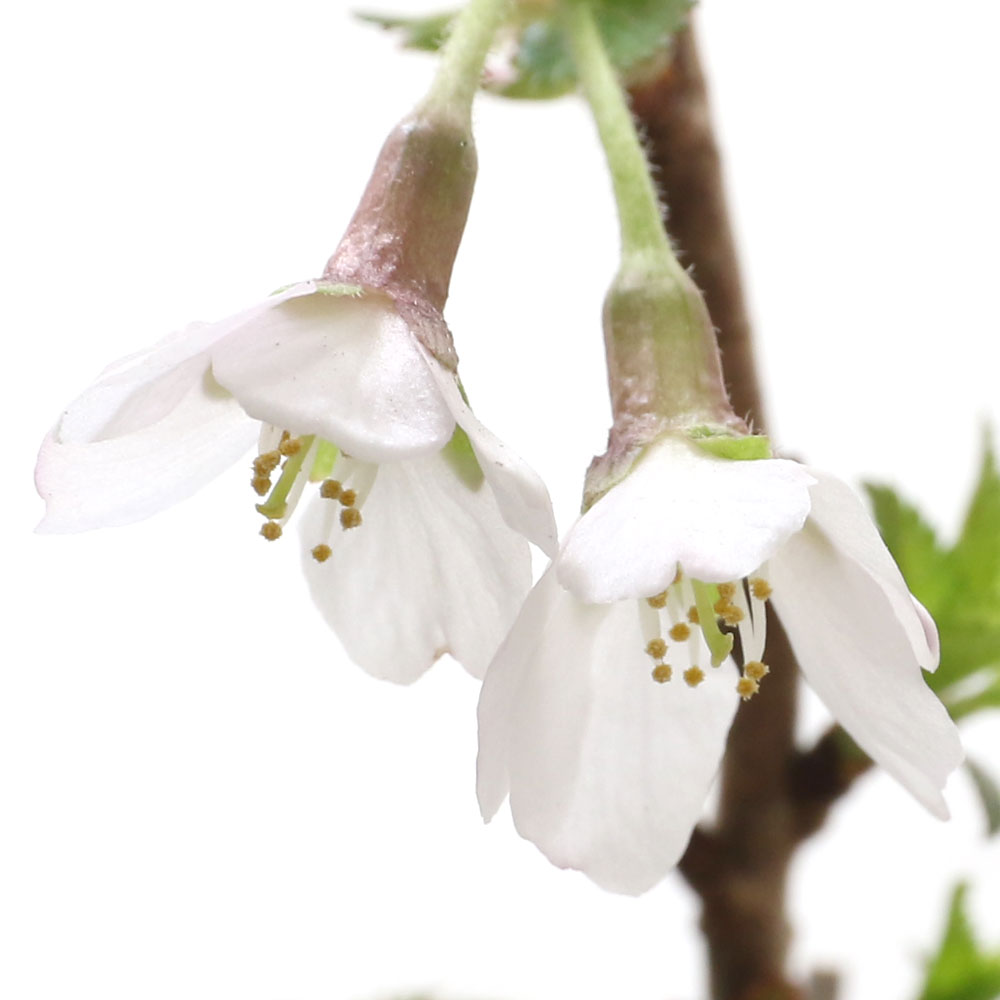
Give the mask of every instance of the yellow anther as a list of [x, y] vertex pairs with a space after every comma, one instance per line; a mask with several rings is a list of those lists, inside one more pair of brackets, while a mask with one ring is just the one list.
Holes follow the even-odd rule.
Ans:
[[684, 671], [683, 677], [686, 683], [692, 687], [696, 687], [702, 683], [705, 678], [705, 674], [703, 670], [697, 666], [692, 666]]
[[737, 584], [730, 582], [726, 582], [717, 584], [717, 589], [721, 599], [727, 602], [731, 600], [736, 594]]
[[648, 643], [646, 647], [646, 653], [656, 659], [662, 659], [667, 650], [667, 645], [663, 638], [653, 638]]
[[269, 520], [262, 525], [260, 529], [260, 534], [267, 540], [272, 541], [281, 537], [282, 533], [282, 528], [280, 524], [275, 521]]
[[302, 447], [302, 443], [299, 438], [283, 437], [278, 449], [279, 453], [283, 456], [288, 457], [298, 454]]
[[761, 661], [748, 661], [744, 667], [744, 675], [758, 682], [769, 673], [769, 667]]
[[262, 496], [266, 496], [271, 487], [271, 480], [269, 476], [265, 475], [257, 475], [251, 481], [251, 486], [257, 495]]
[[656, 595], [647, 598], [647, 602], [649, 606], [655, 609], [661, 609], [665, 607], [667, 602], [667, 592], [664, 591]]
[[745, 615], [744, 611], [736, 605], [730, 604], [719, 612], [725, 624], [732, 626], [737, 624], [744, 619]]
[[340, 494], [339, 499], [341, 504], [345, 507], [351, 507], [355, 504], [357, 497], [356, 491], [352, 489], [344, 489]]
[[770, 584], [764, 578], [756, 577], [749, 580], [752, 596], [759, 600], [764, 601], [769, 599], [773, 592]]
[[758, 682], [750, 677], [744, 676], [738, 682], [736, 688], [737, 692], [744, 701], [748, 700], [760, 691]]
[[340, 481], [330, 479], [323, 481], [320, 487], [320, 497], [327, 499], [337, 499], [341, 497], [342, 487]]
[[673, 672], [671, 666], [665, 663], [660, 663], [652, 670], [651, 675], [654, 681], [658, 683], [665, 683], [671, 680]]
[[723, 616], [728, 609], [732, 606], [731, 601], [729, 597], [720, 597], [713, 605], [713, 609], [718, 616]]
[[311, 551], [311, 555], [316, 561], [321, 563], [329, 559], [332, 553], [332, 550], [330, 546], [325, 544], [317, 544]]
[[362, 516], [360, 511], [355, 507], [345, 507], [340, 514], [340, 522], [344, 530], [346, 530], [360, 526], [362, 522]]
[[698, 611], [696, 606], [694, 604], [688, 608], [687, 615], [688, 622], [696, 625], [700, 623]]
[[673, 625], [668, 634], [673, 641], [678, 642], [682, 642], [687, 640], [691, 634], [691, 630], [688, 624], [681, 622]]
[[259, 476], [264, 475], [268, 475], [275, 470], [280, 463], [280, 456], [279, 452], [275, 450], [258, 455], [254, 460], [253, 467], [255, 474]]

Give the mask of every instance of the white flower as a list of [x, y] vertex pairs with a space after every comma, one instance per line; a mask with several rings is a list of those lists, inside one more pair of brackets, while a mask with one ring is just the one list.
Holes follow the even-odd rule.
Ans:
[[35, 483], [48, 506], [41, 531], [68, 532], [136, 522], [192, 494], [260, 441], [252, 481], [267, 520], [261, 534], [275, 538], [310, 480], [317, 495], [304, 521], [306, 569], [315, 600], [358, 664], [375, 675], [408, 683], [446, 650], [480, 676], [531, 584], [527, 537], [551, 552], [555, 529], [546, 490], [535, 474], [477, 421], [464, 400], [456, 375], [423, 346], [388, 294], [307, 282], [289, 289], [244, 312], [214, 324], [198, 324], [112, 366], [66, 410], [41, 447]]
[[[508, 793], [516, 828], [559, 866], [580, 869], [605, 889], [635, 894], [650, 888], [680, 859], [718, 768], [739, 698], [754, 696], [768, 670], [763, 661], [766, 601], [773, 599], [808, 682], [858, 744], [938, 817], [948, 816], [940, 789], [963, 756], [955, 726], [920, 674], [937, 666], [938, 652], [934, 625], [912, 597], [858, 497], [839, 481], [786, 460], [733, 461], [712, 456], [684, 438], [667, 436], [648, 447], [627, 476], [593, 505], [570, 531], [554, 564], [536, 586], [487, 672], [480, 700], [479, 799], [484, 818], [490, 819]], [[730, 652], [734, 630], [740, 639], [742, 677]]]

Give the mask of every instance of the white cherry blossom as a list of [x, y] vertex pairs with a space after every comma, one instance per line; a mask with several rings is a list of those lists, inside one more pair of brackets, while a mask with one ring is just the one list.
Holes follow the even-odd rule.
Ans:
[[740, 698], [766, 697], [766, 603], [775, 603], [806, 679], [857, 744], [938, 817], [948, 816], [941, 788], [962, 757], [957, 729], [920, 674], [937, 666], [938, 648], [933, 624], [911, 595], [858, 497], [840, 481], [785, 459], [738, 461], [715, 457], [682, 435], [666, 435], [647, 447], [629, 473], [597, 500], [570, 531], [554, 564], [536, 586], [487, 671], [479, 706], [478, 794], [484, 818], [491, 819], [507, 794], [516, 828], [558, 866], [581, 870], [606, 889], [635, 894], [650, 888], [678, 861], [703, 810]]
[[219, 323], [194, 325], [147, 350], [117, 362], [67, 408], [43, 443], [36, 470], [36, 484], [47, 505], [40, 531], [69, 532], [135, 522], [189, 496], [259, 443], [252, 477], [266, 521], [261, 534], [275, 539], [305, 489], [316, 493], [303, 524], [307, 574], [313, 596], [355, 660], [374, 675], [404, 682], [413, 680], [444, 652], [451, 652], [471, 671], [480, 676], [530, 586], [529, 538], [544, 549], [554, 549], [554, 525], [547, 493], [536, 475], [478, 422], [465, 401], [456, 374], [429, 352], [385, 292], [310, 282], [299, 284]]

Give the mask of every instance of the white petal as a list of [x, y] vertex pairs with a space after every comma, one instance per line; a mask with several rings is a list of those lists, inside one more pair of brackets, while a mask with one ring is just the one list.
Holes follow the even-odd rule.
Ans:
[[238, 328], [212, 350], [213, 373], [253, 417], [300, 434], [317, 434], [359, 459], [376, 463], [438, 451], [450, 438], [455, 424], [417, 343], [388, 298], [374, 294], [355, 297], [317, 293], [275, 303]]
[[443, 396], [456, 422], [467, 434], [486, 478], [495, 495], [505, 521], [551, 557], [557, 549], [557, 532], [549, 494], [541, 478], [518, 456], [479, 421], [463, 398], [456, 377], [428, 355], [428, 364], [434, 374]]
[[665, 438], [650, 447], [625, 479], [601, 498], [570, 530], [558, 560], [560, 582], [585, 601], [597, 603], [656, 595], [672, 582], [678, 562], [688, 576], [708, 583], [739, 579], [757, 569], [791, 535], [800, 530], [810, 509], [808, 486], [815, 480], [799, 463], [779, 459], [734, 461], [717, 458], [678, 438]]
[[859, 496], [841, 480], [810, 468], [817, 481], [810, 491], [812, 502], [810, 520], [820, 528], [834, 546], [849, 559], [859, 563], [880, 586], [910, 641], [916, 659], [924, 669], [933, 670], [938, 666], [939, 650], [936, 628], [925, 609], [917, 606], [898, 568]]
[[[36, 487], [46, 502], [46, 515], [37, 530], [45, 532], [70, 532], [121, 525], [143, 519], [193, 494], [247, 451], [256, 437], [257, 425], [247, 418], [233, 398], [218, 387], [204, 369], [205, 359], [196, 357], [168, 377], [171, 407], [162, 418], [131, 433], [96, 441], [62, 440], [59, 426], [43, 442], [36, 469]], [[157, 397], [154, 387], [147, 387], [148, 415]], [[174, 396], [184, 373], [187, 389], [178, 399]]]
[[305, 283], [288, 289], [268, 300], [214, 323], [195, 323], [162, 339], [151, 347], [118, 360], [105, 369], [95, 383], [71, 404], [62, 415], [54, 432], [59, 441], [65, 443], [84, 443], [119, 437], [148, 427], [164, 419], [197, 382], [203, 378], [209, 364], [206, 352], [233, 330], [276, 303], [310, 292], [314, 284]]
[[489, 817], [508, 782], [511, 808], [517, 829], [558, 866], [579, 869], [604, 888], [633, 895], [643, 892], [663, 877], [682, 855], [718, 768], [737, 703], [735, 671], [730, 662], [714, 670], [703, 664], [708, 675], [703, 685], [692, 689], [682, 681], [686, 644], [672, 646], [668, 659], [676, 670], [673, 680], [663, 685], [653, 682], [636, 601], [587, 606], [562, 588], [551, 568], [538, 584], [486, 674], [480, 701], [479, 797], [483, 814]]
[[948, 812], [941, 791], [950, 772], [962, 761], [963, 753], [956, 728], [942, 704], [926, 685], [909, 636], [899, 620], [882, 581], [865, 564], [834, 545], [811, 520], [770, 563], [773, 599], [806, 679], [858, 745], [936, 815], [946, 819]]
[[[312, 501], [303, 523], [304, 566], [314, 600], [353, 660], [373, 675], [401, 683], [412, 682], [448, 651], [474, 675], [481, 676], [530, 588], [530, 554], [526, 541], [504, 524], [492, 494], [484, 484], [474, 491], [461, 482], [440, 453], [418, 459], [382, 465], [362, 509], [363, 524], [347, 531], [340, 530], [338, 502], [319, 499]], [[309, 553], [321, 541], [330, 545], [334, 553], [325, 563], [317, 563]]]

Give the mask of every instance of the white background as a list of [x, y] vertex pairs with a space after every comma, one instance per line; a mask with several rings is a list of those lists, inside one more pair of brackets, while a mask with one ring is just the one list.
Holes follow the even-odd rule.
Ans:
[[[6, 109], [3, 199], [5, 501], [4, 652], [0, 718], [0, 995], [11, 1000], [368, 1000], [423, 987], [460, 1000], [696, 1000], [703, 992], [694, 903], [676, 876], [638, 900], [608, 896], [576, 874], [556, 871], [501, 818], [483, 828], [473, 794], [475, 683], [448, 660], [409, 690], [371, 680], [346, 661], [310, 606], [293, 546], [263, 543], [243, 468], [234, 469], [197, 497], [143, 525], [69, 538], [31, 535], [42, 508], [29, 480], [37, 444], [58, 412], [103, 366], [195, 318], [219, 318], [289, 282], [317, 275], [347, 221], [383, 134], [422, 92], [433, 64], [354, 22], [338, 1], [176, 0], [169, 5], [55, 0], [21, 5], [6, 14], [0, 64]], [[871, 476], [900, 484], [952, 532], [968, 490], [984, 418], [1000, 424], [997, 295], [1000, 157], [995, 141], [1000, 13], [989, 0], [815, 4], [792, 0], [704, 0], [702, 27], [777, 443], [852, 481]], [[573, 519], [585, 464], [603, 445], [607, 419], [598, 313], [617, 247], [609, 190], [588, 117], [574, 100], [521, 107], [484, 98], [476, 111], [482, 174], [448, 309], [476, 412], [546, 476], [563, 529]], [[952, 824], [937, 824], [883, 775], [869, 776], [797, 862], [792, 895], [795, 969], [832, 966], [847, 970], [845, 1000], [913, 997], [919, 955], [935, 938], [950, 880], [970, 875], [982, 925], [1000, 942], [1000, 848], [981, 846], [979, 816], [964, 776], [951, 781]], [[997, 717], [967, 727], [969, 747], [1000, 764]]]

